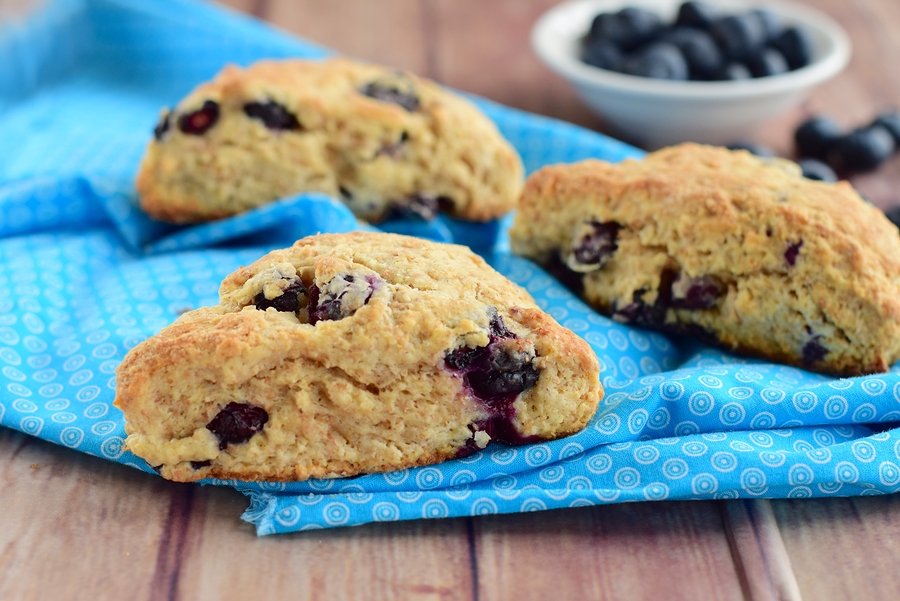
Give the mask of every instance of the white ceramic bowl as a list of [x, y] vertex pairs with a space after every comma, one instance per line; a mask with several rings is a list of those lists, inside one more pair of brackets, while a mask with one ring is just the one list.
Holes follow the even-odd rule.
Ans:
[[831, 18], [805, 5], [784, 1], [714, 0], [710, 2], [726, 14], [736, 14], [752, 8], [767, 7], [780, 16], [784, 25], [802, 25], [811, 35], [814, 47], [813, 59], [808, 66], [780, 75], [748, 80], [703, 82], [655, 80], [608, 71], [585, 64], [580, 59], [581, 41], [589, 29], [593, 17], [600, 12], [614, 12], [626, 6], [641, 6], [655, 11], [668, 22], [673, 21], [682, 0], [575, 0], [558, 5], [541, 16], [534, 26], [531, 38], [534, 51], [547, 66], [570, 82], [584, 102], [615, 131], [628, 139], [652, 149], [686, 140], [720, 145], [746, 139], [761, 123], [798, 103], [810, 88], [834, 76], [846, 66], [851, 54], [849, 38], [842, 28]]

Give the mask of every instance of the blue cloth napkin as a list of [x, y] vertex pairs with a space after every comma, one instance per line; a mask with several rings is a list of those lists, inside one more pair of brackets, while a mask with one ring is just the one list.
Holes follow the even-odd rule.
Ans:
[[[277, 32], [256, 21], [187, 0], [55, 0], [28, 20], [0, 26], [0, 425], [146, 471], [146, 462], [123, 450], [124, 430], [121, 412], [113, 407], [116, 367], [128, 350], [173, 321], [184, 310], [217, 303], [218, 282], [229, 272], [303, 236], [321, 231], [348, 231], [362, 227], [343, 205], [318, 193], [289, 198], [227, 220], [193, 227], [177, 227], [149, 220], [137, 207], [131, 181], [159, 113], [227, 63], [247, 64], [264, 57], [323, 57], [327, 50]], [[775, 364], [735, 357], [701, 345], [618, 324], [592, 311], [535, 264], [508, 254], [507, 219], [476, 225], [443, 218], [430, 224], [398, 221], [381, 225], [382, 229], [471, 245], [504, 274], [527, 289], [548, 313], [587, 340], [600, 358], [606, 397], [585, 431], [562, 440], [519, 447], [494, 445], [468, 458], [421, 468], [351, 478], [288, 483], [207, 482], [236, 487], [250, 496], [251, 506], [243, 517], [265, 534], [384, 521], [527, 511], [639, 500], [862, 495], [895, 492], [900, 483], [900, 404], [900, 376], [896, 367], [888, 374], [839, 380]], [[521, 153], [528, 172], [546, 164], [595, 157], [613, 161], [642, 155], [638, 150], [587, 130], [473, 98]]]

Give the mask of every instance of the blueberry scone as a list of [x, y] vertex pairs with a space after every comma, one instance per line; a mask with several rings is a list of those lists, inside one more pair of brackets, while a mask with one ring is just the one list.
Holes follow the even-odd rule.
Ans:
[[142, 208], [154, 218], [177, 223], [203, 222], [229, 216], [298, 192], [317, 191], [341, 198], [358, 217], [376, 222], [394, 214], [432, 218], [439, 210], [464, 220], [485, 221], [501, 216], [512, 209], [522, 188], [523, 168], [518, 154], [483, 113], [468, 101], [430, 81], [379, 66], [339, 58], [322, 61], [288, 60], [259, 62], [245, 69], [230, 66], [189, 94], [173, 110], [164, 112], [141, 164], [136, 184]]
[[220, 305], [191, 311], [129, 352], [118, 369], [116, 403], [126, 415], [127, 447], [171, 480], [188, 481], [209, 477], [280, 481], [342, 476], [406, 468], [468, 455], [494, 441], [517, 444], [560, 437], [584, 428], [603, 396], [597, 360], [587, 343], [539, 309], [524, 290], [507, 280], [465, 247], [434, 243], [400, 235], [358, 233], [308, 237], [229, 275], [220, 286]]
[[847, 376], [886, 371], [900, 356], [900, 235], [879, 209], [864, 202], [848, 183], [831, 184], [804, 179], [795, 163], [779, 159], [761, 159], [743, 152], [686, 143], [616, 165], [594, 160], [544, 168], [528, 178], [511, 233], [513, 248], [517, 253], [551, 265], [595, 307], [619, 321], [674, 332], [692, 332], [732, 350], [817, 371]]

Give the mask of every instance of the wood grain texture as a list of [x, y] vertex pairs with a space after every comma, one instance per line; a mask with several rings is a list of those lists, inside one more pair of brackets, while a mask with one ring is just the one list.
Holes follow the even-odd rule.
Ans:
[[897, 568], [900, 563], [900, 495], [892, 495], [881, 497], [863, 497], [840, 499], [778, 500], [770, 502], [803, 597], [808, 600], [827, 599], [891, 600], [900, 598], [900, 575]]
[[543, 600], [548, 599], [597, 599], [736, 600], [744, 598], [723, 525], [719, 502], [648, 503], [628, 504], [480, 518], [475, 524], [479, 592], [481, 599]]

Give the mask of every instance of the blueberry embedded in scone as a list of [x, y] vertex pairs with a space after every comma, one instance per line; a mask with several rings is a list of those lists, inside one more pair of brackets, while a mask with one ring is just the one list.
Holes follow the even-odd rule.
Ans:
[[471, 103], [427, 80], [377, 66], [339, 58], [323, 61], [261, 61], [245, 69], [230, 66], [185, 97], [173, 110], [164, 112], [142, 161], [136, 184], [142, 207], [151, 217], [177, 223], [202, 222], [230, 216], [286, 196], [308, 191], [324, 192], [344, 201], [358, 217], [376, 222], [397, 215], [431, 219], [440, 211], [465, 220], [488, 221], [512, 210], [522, 186], [523, 170], [520, 157], [489, 119]]
[[517, 444], [566, 436], [584, 427], [602, 399], [598, 362], [586, 342], [542, 312], [524, 290], [508, 281], [466, 248], [389, 234], [355, 233], [308, 237], [226, 277], [220, 289], [220, 305], [192, 311], [130, 351], [117, 371], [117, 404], [126, 415], [127, 447], [172, 480], [189, 481], [210, 477], [250, 480], [298, 480], [401, 469], [471, 454], [493, 441]]
[[881, 211], [865, 202], [846, 182], [835, 184], [805, 179], [798, 166], [786, 160], [756, 157], [747, 152], [684, 143], [617, 166], [600, 161], [545, 167], [528, 178], [510, 235], [514, 252], [555, 267], [562, 280], [579, 290], [594, 307], [621, 322], [673, 332], [691, 332], [729, 349], [816, 371], [847, 376], [886, 371], [900, 356], [900, 237]]

